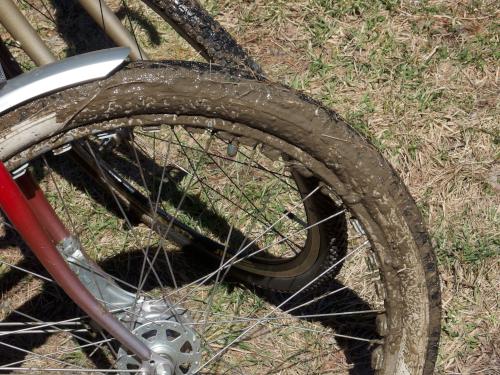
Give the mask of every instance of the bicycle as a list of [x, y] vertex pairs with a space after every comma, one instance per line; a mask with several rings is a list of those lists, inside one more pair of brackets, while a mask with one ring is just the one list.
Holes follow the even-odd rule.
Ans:
[[[253, 69], [239, 71], [198, 63], [146, 61], [126, 64], [110, 75], [20, 103], [0, 117], [0, 156], [17, 181], [15, 186], [6, 170], [0, 176], [3, 189], [2, 208], [46, 269], [79, 307], [38, 308], [43, 298], [12, 308], [12, 291], [6, 288], [2, 313], [2, 330], [0, 345], [11, 350], [0, 371], [100, 372], [185, 374], [208, 373], [332, 373], [332, 363], [347, 368], [337, 355], [340, 346], [352, 367], [351, 371], [385, 373], [432, 373], [439, 333], [439, 288], [432, 249], [416, 206], [397, 175], [376, 149], [343, 122], [337, 114], [309, 98], [286, 87], [269, 83]], [[40, 271], [29, 270], [29, 258], [12, 262], [0, 259], [11, 275], [17, 269], [49, 285], [52, 280]], [[13, 335], [70, 346], [39, 354], [30, 341], [21, 348]]]

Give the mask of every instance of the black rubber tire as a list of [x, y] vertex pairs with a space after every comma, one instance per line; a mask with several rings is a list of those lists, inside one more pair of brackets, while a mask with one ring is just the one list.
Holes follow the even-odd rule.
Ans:
[[[230, 33], [202, 7], [198, 1], [194, 0], [141, 0], [146, 6], [150, 8], [162, 18], [184, 39], [209, 62], [226, 67], [249, 71], [256, 75], [264, 75], [263, 70], [236, 40]], [[10, 79], [23, 71], [0, 39], [0, 61], [4, 66], [7, 75]], [[66, 5], [63, 1], [60, 6], [64, 4], [62, 15], [74, 17], [76, 13], [85, 11], [79, 7], [74, 9], [75, 5], [71, 1]], [[59, 32], [66, 33], [65, 25], [58, 25]], [[90, 26], [99, 27], [89, 19]], [[86, 46], [84, 52], [88, 47], [92, 51], [92, 46]], [[100, 48], [106, 45], [104, 40]], [[107, 45], [113, 44], [108, 40]]]
[[300, 161], [336, 191], [345, 206], [363, 225], [375, 254], [385, 289], [385, 319], [380, 333], [384, 336], [384, 346], [374, 354], [378, 373], [432, 374], [435, 362], [440, 329], [440, 291], [435, 259], [429, 238], [414, 201], [396, 173], [375, 148], [334, 113], [307, 97], [287, 87], [256, 80], [245, 74], [238, 75], [203, 64], [172, 63], [136, 63], [105, 80], [68, 89], [34, 101], [0, 117], [0, 156], [11, 169], [48, 150], [103, 129], [130, 125], [157, 121], [167, 123], [168, 118], [183, 116], [190, 118], [194, 127], [202, 118], [210, 118], [212, 129], [242, 124], [252, 132], [269, 135], [269, 142], [274, 142], [289, 155]]
[[257, 75], [264, 75], [263, 70], [247, 53], [227, 31], [195, 0], [142, 0], [175, 29], [190, 45], [201, 53], [207, 61], [226, 67], [248, 70]]

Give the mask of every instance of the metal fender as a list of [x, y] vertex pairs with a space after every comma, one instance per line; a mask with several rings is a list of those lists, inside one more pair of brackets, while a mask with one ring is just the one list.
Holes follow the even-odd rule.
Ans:
[[130, 48], [118, 47], [78, 55], [40, 67], [9, 80], [0, 88], [0, 114], [18, 105], [40, 96], [65, 88], [87, 82], [103, 78], [109, 75], [122, 64], [130, 53]]

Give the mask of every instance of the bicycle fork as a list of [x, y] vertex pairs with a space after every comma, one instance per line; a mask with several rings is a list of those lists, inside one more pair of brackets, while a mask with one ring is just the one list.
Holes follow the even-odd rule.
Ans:
[[[0, 207], [23, 239], [41, 263], [57, 283], [66, 293], [88, 316], [117, 340], [121, 344], [140, 359], [151, 372], [155, 373], [158, 368], [172, 368], [168, 360], [152, 352], [148, 346], [140, 340], [112, 314], [103, 307], [84, 285], [67, 263], [56, 247], [61, 244], [71, 236], [36, 183], [28, 172], [14, 180], [4, 164], [0, 161]], [[165, 374], [169, 374], [169, 371], [161, 371]]]

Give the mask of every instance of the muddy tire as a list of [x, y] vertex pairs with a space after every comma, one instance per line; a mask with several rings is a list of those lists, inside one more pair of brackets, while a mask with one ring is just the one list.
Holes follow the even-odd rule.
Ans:
[[[371, 370], [381, 374], [432, 374], [436, 358], [440, 327], [440, 291], [435, 259], [429, 237], [414, 201], [395, 171], [373, 146], [348, 125], [334, 112], [290, 88], [254, 79], [246, 75], [200, 64], [173, 63], [135, 63], [105, 80], [73, 88], [38, 99], [0, 117], [0, 156], [12, 170], [50, 150], [100, 132], [135, 126], [142, 127], [177, 124], [204, 132], [227, 133], [246, 139], [258, 139], [301, 164], [303, 175], [313, 179], [319, 190], [332, 189], [330, 200], [347, 211], [346, 222], [357, 224], [359, 235], [365, 235], [378, 272], [384, 308], [376, 322], [380, 342], [371, 354]], [[293, 276], [305, 291], [316, 279], [332, 270], [343, 261], [343, 249], [324, 254], [320, 262], [306, 270], [312, 275]], [[268, 278], [262, 277], [262, 284], [269, 287]]]

